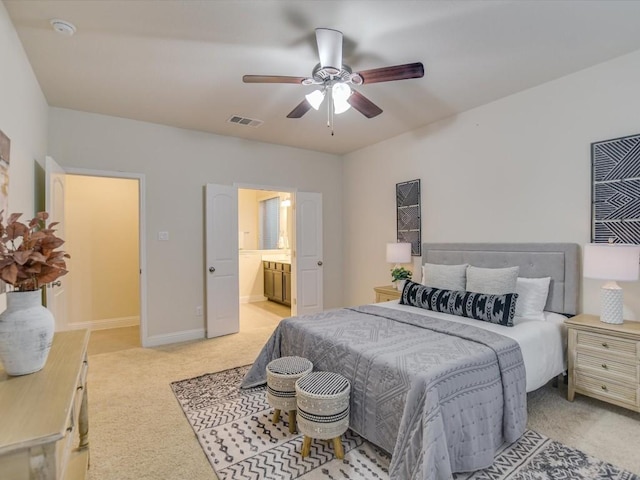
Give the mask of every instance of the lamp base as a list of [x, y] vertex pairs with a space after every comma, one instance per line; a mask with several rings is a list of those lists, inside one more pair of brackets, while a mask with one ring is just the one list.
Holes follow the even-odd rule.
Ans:
[[600, 320], [605, 323], [614, 324], [623, 324], [623, 290], [618, 286], [616, 282], [609, 282], [601, 288], [601, 313]]

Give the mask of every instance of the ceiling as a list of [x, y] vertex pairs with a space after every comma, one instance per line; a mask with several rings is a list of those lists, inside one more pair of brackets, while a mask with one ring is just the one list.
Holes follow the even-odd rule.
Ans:
[[[337, 154], [349, 152], [624, 54], [640, 49], [640, 1], [520, 0], [516, 1], [284, 0], [210, 0], [206, 1], [108, 0], [97, 1], [3, 0], [50, 106], [54, 106], [127, 118]], [[299, 120], [285, 117], [314, 88], [289, 84], [243, 84], [243, 74], [309, 76], [318, 62], [314, 32], [315, 27], [336, 28], [344, 33], [344, 61], [355, 71], [421, 61], [425, 67], [425, 78], [358, 86], [358, 90], [385, 111], [371, 120], [352, 109], [336, 117], [334, 137], [326, 126], [326, 112], [312, 110]], [[61, 18], [76, 25], [76, 35], [67, 38], [54, 32], [48, 20]], [[226, 122], [233, 114], [264, 121], [260, 127], [248, 127]]]

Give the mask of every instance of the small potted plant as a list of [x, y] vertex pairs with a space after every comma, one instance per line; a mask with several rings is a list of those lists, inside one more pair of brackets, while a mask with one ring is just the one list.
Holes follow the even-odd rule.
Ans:
[[403, 289], [405, 281], [412, 278], [412, 272], [400, 266], [397, 266], [390, 270], [391, 272], [393, 283], [396, 285], [396, 289], [401, 290]]
[[49, 215], [45, 212], [40, 212], [26, 224], [18, 221], [22, 214], [16, 213], [10, 215], [5, 225], [2, 212], [0, 212], [0, 279], [13, 286], [13, 291], [7, 292], [7, 309], [0, 314], [0, 358], [8, 375], [22, 375], [36, 372], [44, 366], [51, 346], [55, 324], [52, 313], [42, 305], [42, 288], [67, 273], [65, 259], [70, 256], [62, 251], [57, 250], [65, 241], [56, 236], [54, 228], [57, 222], [45, 225]]

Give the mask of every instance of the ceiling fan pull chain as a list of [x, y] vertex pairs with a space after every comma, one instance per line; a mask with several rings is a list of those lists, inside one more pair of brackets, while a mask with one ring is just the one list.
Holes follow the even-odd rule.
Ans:
[[330, 85], [328, 89], [329, 93], [329, 99], [328, 104], [330, 123], [331, 132], [331, 136], [334, 136], [334, 115], [335, 109], [333, 99], [333, 90]]

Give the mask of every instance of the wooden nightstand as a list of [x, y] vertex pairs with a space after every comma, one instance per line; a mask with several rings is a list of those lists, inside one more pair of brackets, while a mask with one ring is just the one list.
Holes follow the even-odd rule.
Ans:
[[600, 321], [598, 316], [582, 314], [565, 321], [568, 328], [568, 369], [569, 373], [568, 400], [573, 401], [576, 392], [638, 412], [640, 412], [640, 322], [626, 321], [620, 325], [608, 324]]
[[384, 286], [374, 287], [376, 297], [375, 302], [377, 303], [400, 299], [401, 292], [396, 289], [392, 284], [388, 286]]

